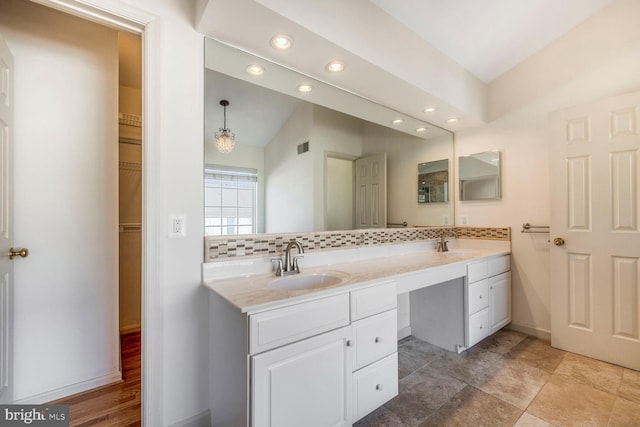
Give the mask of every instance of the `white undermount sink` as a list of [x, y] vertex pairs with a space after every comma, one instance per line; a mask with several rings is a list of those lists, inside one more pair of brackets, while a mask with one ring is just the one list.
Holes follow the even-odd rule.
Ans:
[[289, 276], [275, 278], [268, 283], [267, 287], [271, 289], [290, 290], [296, 290], [315, 289], [339, 284], [347, 280], [350, 276], [349, 274], [335, 271], [329, 272], [307, 274], [303, 273]]

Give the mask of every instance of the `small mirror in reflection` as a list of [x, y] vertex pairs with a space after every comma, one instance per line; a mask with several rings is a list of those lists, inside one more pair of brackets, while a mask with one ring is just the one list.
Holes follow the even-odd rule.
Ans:
[[441, 160], [423, 163], [418, 164], [418, 203], [444, 203], [448, 202], [448, 159]]

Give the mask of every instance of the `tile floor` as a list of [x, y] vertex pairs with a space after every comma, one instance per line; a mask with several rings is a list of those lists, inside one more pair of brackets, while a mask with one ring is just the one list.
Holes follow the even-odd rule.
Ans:
[[449, 352], [411, 337], [401, 340], [398, 345], [399, 361], [399, 396], [356, 423], [356, 427], [381, 426], [387, 427], [398, 426], [516, 426], [520, 427], [537, 426], [640, 426], [640, 372], [552, 348], [548, 343], [510, 330], [502, 330], [460, 355]]

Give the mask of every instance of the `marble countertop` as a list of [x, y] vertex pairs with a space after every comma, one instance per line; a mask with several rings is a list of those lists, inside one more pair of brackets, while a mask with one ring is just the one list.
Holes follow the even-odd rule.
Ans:
[[[301, 274], [282, 278], [272, 274], [258, 274], [204, 281], [205, 286], [227, 300], [242, 312], [255, 312], [348, 291], [371, 284], [371, 282], [387, 279], [397, 279], [420, 272], [430, 272], [447, 268], [455, 274], [452, 278], [465, 276], [466, 272], [466, 265], [472, 262], [509, 254], [511, 249], [507, 247], [492, 247], [458, 248], [443, 253], [429, 250], [349, 262], [335, 263], [322, 266], [305, 268], [301, 261]], [[324, 275], [334, 279], [337, 283], [331, 283], [310, 289], [279, 289], [280, 281], [291, 278], [310, 275]]]

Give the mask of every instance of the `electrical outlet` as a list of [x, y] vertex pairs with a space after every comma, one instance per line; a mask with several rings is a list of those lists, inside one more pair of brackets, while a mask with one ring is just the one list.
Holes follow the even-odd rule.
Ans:
[[176, 237], [186, 237], [186, 215], [170, 215], [170, 224], [169, 237], [175, 238]]
[[463, 225], [467, 225], [468, 221], [468, 217], [465, 215], [461, 215], [461, 224]]
[[449, 219], [448, 215], [444, 215], [442, 220], [442, 224], [444, 225], [448, 225], [449, 223]]

